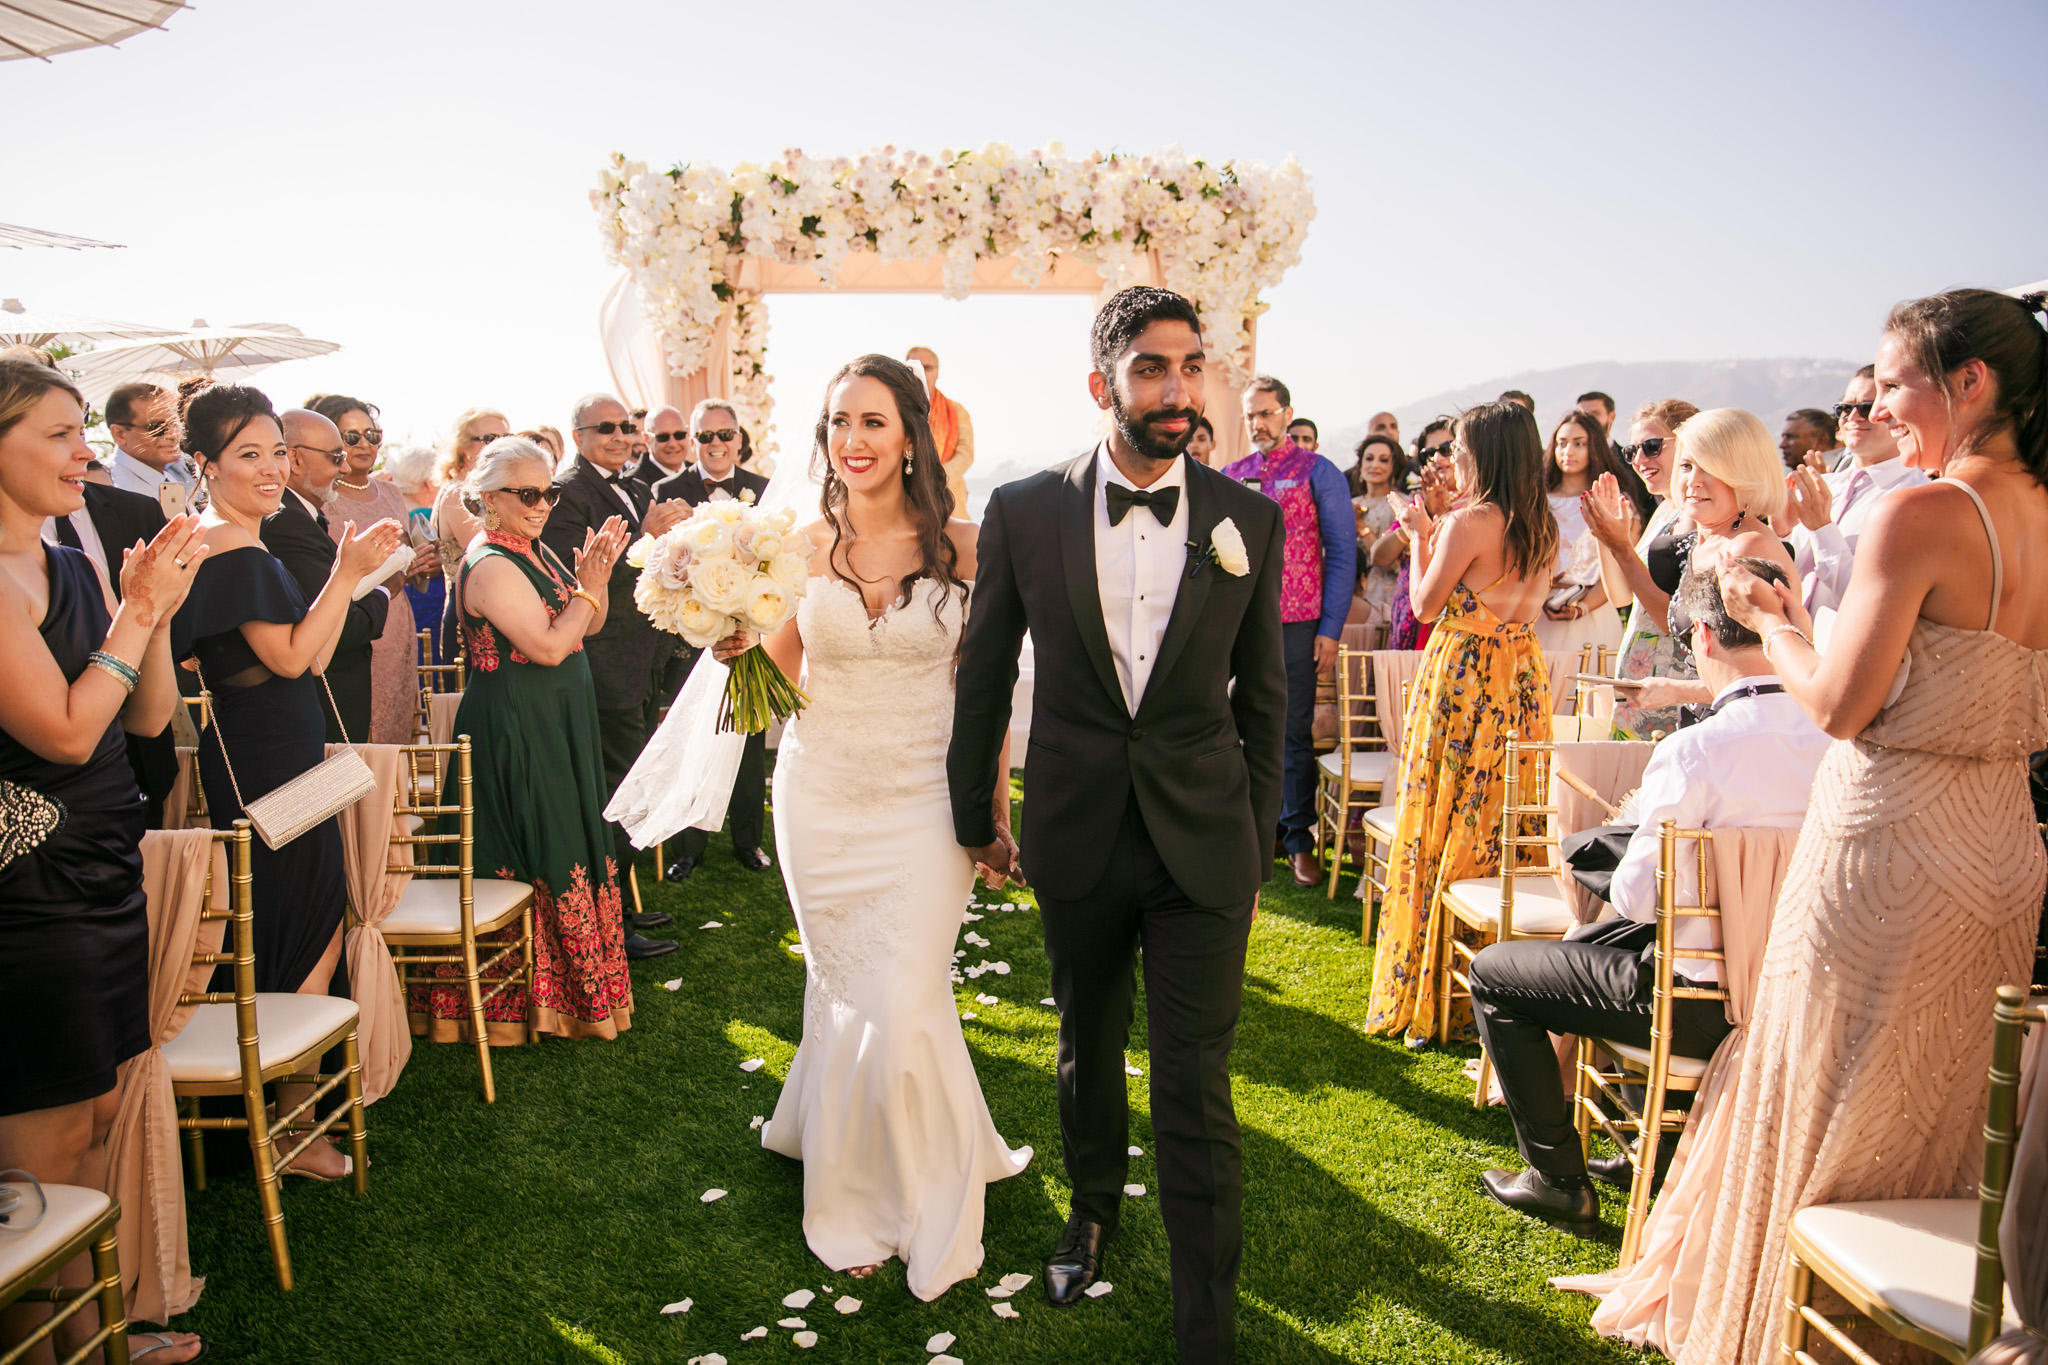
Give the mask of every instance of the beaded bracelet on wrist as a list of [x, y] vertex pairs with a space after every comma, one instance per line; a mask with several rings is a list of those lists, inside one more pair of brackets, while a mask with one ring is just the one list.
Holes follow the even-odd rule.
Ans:
[[139, 671], [131, 665], [106, 651], [94, 651], [87, 657], [88, 666], [97, 668], [118, 680], [127, 692], [132, 694], [139, 682]]

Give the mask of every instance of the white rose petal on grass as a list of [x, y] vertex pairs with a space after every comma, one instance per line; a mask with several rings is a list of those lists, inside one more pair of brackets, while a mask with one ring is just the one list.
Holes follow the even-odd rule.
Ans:
[[1031, 1284], [1034, 1277], [1029, 1273], [1013, 1272], [1002, 1277], [999, 1282], [1000, 1286], [1014, 1292], [1021, 1290]]
[[779, 1320], [776, 1325], [784, 1329], [804, 1329], [807, 1325], [806, 1321], [799, 1317], [790, 1317]]
[[682, 984], [682, 978], [676, 978], [663, 983], [663, 988], [671, 992], [675, 992], [679, 991]]
[[981, 993], [976, 996], [976, 1002], [987, 1005], [991, 1005], [999, 1003], [999, 998], [991, 994]]
[[952, 1345], [957, 1339], [955, 1335], [949, 1332], [943, 1332], [934, 1335], [928, 1339], [925, 1348], [928, 1353], [937, 1354], [944, 1351]]
[[847, 1295], [842, 1295], [833, 1305], [836, 1311], [842, 1315], [849, 1315], [860, 1310], [862, 1306], [862, 1301]]
[[661, 1310], [662, 1315], [672, 1315], [688, 1313], [694, 1304], [688, 1297], [678, 1301], [664, 1306]]
[[982, 920], [985, 916], [968, 911], [963, 914], [963, 923], [969, 923]]
[[757, 1326], [742, 1334], [740, 1340], [745, 1341], [760, 1339], [767, 1337], [768, 1329], [764, 1326]]
[[1050, 996], [1040, 1000], [1040, 1005], [1048, 1007], [1056, 1007], [1056, 1000]]
[[801, 1311], [817, 1298], [815, 1293], [807, 1289], [800, 1289], [785, 1296], [782, 1301], [783, 1306]]
[[765, 1121], [764, 1116], [754, 1115], [750, 1123], [750, 1130], [757, 1130], [761, 1128]]
[[972, 1021], [978, 1019], [978, 1016], [974, 1011], [961, 1012], [960, 1018], [964, 1021]]
[[1127, 1075], [1131, 1077], [1142, 1077], [1144, 1073], [1142, 1069], [1127, 1063], [1124, 1069]]
[[1113, 1285], [1107, 1282], [1098, 1281], [1088, 1287], [1084, 1292], [1087, 1297], [1096, 1298], [1104, 1297], [1113, 1292]]
[[792, 1337], [792, 1342], [801, 1349], [809, 1349], [815, 1346], [819, 1339], [819, 1335], [816, 1331], [805, 1330], [795, 1332]]
[[1128, 1155], [1134, 1157], [1142, 1157], [1144, 1154], [1143, 1148], [1133, 1145], [1128, 1148]]
[[700, 1197], [700, 1202], [707, 1204], [720, 1200], [727, 1196], [728, 1191], [715, 1187], [705, 1191]]
[[800, 956], [804, 955], [805, 949], [801, 943], [788, 944], [788, 951], [792, 954]]
[[1011, 968], [1007, 961], [1000, 961], [993, 964], [991, 968], [996, 974], [1006, 976], [1010, 974]]
[[[946, 1354], [939, 1354], [934, 1356], [929, 1365], [964, 1365], [960, 1359]], [[948, 1335], [950, 1341], [950, 1334], [941, 1334]]]
[[728, 1365], [727, 1359], [721, 1354], [713, 1353], [698, 1357], [690, 1357], [686, 1365]]
[[749, 1073], [759, 1070], [765, 1064], [763, 1059], [757, 1057], [746, 1060], [739, 1065], [739, 1069]]
[[1013, 1296], [1016, 1290], [1001, 1284], [997, 1284], [986, 1288], [984, 1292], [990, 1299], [1004, 1300]]
[[986, 947], [991, 946], [988, 940], [975, 931], [969, 931], [963, 935], [963, 941], [978, 947]]
[[1007, 1302], [999, 1302], [992, 1305], [992, 1310], [998, 1318], [1014, 1319], [1020, 1316], [1017, 1309], [1011, 1304]]
[[1143, 1184], [1132, 1183], [1124, 1185], [1123, 1190], [1125, 1197], [1140, 1198], [1146, 1196], [1147, 1190]]
[[707, 930], [718, 929], [724, 927], [722, 923], [717, 921], [709, 921], [700, 926], [701, 929]]

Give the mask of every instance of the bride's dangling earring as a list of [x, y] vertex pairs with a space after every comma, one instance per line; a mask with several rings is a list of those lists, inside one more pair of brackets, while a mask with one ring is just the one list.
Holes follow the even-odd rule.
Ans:
[[907, 452], [904, 459], [903, 467], [903, 471], [906, 478], [910, 477], [913, 471], [913, 456]]

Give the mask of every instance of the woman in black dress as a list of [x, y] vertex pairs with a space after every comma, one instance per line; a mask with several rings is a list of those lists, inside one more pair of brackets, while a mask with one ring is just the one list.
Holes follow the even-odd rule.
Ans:
[[[197, 762], [213, 821], [219, 827], [241, 816], [246, 804], [323, 762], [325, 732], [319, 678], [339, 639], [354, 588], [395, 550], [404, 534], [397, 521], [379, 521], [360, 534], [345, 526], [330, 578], [309, 608], [292, 577], [260, 542], [261, 524], [286, 498], [289, 463], [282, 428], [267, 397], [255, 388], [221, 385], [196, 397], [187, 410], [184, 449], [194, 457], [211, 499], [201, 519], [210, 553], [171, 629], [177, 659], [195, 659], [213, 699], [211, 722], [200, 738]], [[252, 848], [256, 990], [328, 995], [339, 962], [346, 887], [339, 823], [331, 817], [274, 851], [258, 839]], [[349, 1173], [348, 1159], [324, 1140], [310, 1147], [286, 1172], [333, 1180]], [[278, 1104], [287, 1109], [304, 1100], [306, 1087], [279, 1086]]]
[[[44, 1182], [104, 1187], [105, 1140], [116, 1113], [118, 1066], [148, 1048], [148, 928], [139, 843], [145, 827], [144, 804], [125, 751], [123, 733], [160, 734], [178, 703], [167, 628], [206, 554], [197, 517], [177, 517], [146, 547], [104, 547], [124, 589], [118, 610], [94, 563], [82, 552], [42, 542], [44, 521], [80, 511], [87, 460], [82, 399], [75, 387], [54, 369], [0, 358], [0, 658], [7, 659], [7, 684], [0, 688], [0, 1169], [26, 1169]], [[201, 1344], [184, 1334], [137, 1334], [131, 1358], [162, 1365], [191, 1359]], [[0, 1325], [0, 1348], [10, 1345], [47, 1310], [12, 1309]], [[82, 1285], [91, 1277], [83, 1256], [61, 1278]]]

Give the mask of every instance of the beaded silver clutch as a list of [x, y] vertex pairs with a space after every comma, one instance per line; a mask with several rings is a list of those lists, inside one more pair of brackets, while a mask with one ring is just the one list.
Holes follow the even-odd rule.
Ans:
[[58, 831], [66, 817], [66, 810], [61, 803], [33, 789], [10, 781], [0, 780], [0, 868], [5, 868], [18, 858], [39, 846]]

